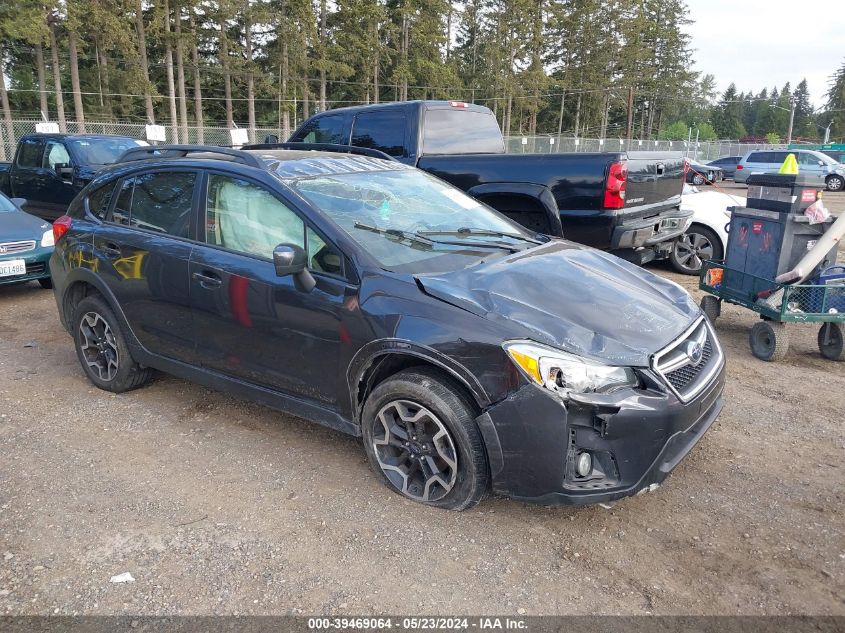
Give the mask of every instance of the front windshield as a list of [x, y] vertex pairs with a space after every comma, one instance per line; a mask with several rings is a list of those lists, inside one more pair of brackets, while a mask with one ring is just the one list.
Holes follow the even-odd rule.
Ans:
[[18, 210], [16, 206], [11, 202], [11, 200], [4, 195], [0, 193], [0, 213], [9, 212], [13, 212]]
[[464, 268], [486, 258], [501, 256], [539, 243], [535, 235], [455, 188], [423, 172], [415, 170], [395, 170], [360, 173], [351, 173], [300, 179], [293, 184], [296, 190], [335, 222], [386, 269], [408, 273], [442, 272]]
[[73, 148], [75, 154], [84, 165], [102, 165], [114, 163], [127, 150], [137, 147], [142, 144], [134, 139], [116, 137], [118, 138], [86, 138], [68, 139], [67, 141]]

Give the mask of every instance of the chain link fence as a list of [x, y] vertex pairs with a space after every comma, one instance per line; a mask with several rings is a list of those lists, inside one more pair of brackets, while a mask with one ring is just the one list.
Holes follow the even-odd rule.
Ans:
[[506, 136], [506, 152], [511, 153], [557, 153], [590, 152], [645, 151], [666, 151], [679, 152], [688, 157], [704, 162], [726, 156], [741, 156], [750, 151], [761, 149], [784, 149], [787, 145], [780, 145], [741, 143], [734, 141], [701, 141], [697, 142], [657, 140], [633, 140], [629, 143], [626, 139], [613, 138], [601, 139], [547, 135], [543, 136]]
[[[634, 140], [629, 143], [624, 139], [614, 138], [602, 139], [545, 135], [541, 136], [510, 136], [505, 138], [506, 152], [511, 153], [543, 153], [641, 151], [675, 151], [700, 161], [712, 160], [724, 156], [740, 156], [751, 150], [762, 149], [782, 149], [785, 145], [752, 144], [727, 141], [705, 141], [697, 142], [654, 140]], [[228, 128], [220, 126], [188, 126], [186, 138], [180, 138], [181, 143], [202, 143], [212, 145], [231, 145], [231, 139]], [[36, 132], [37, 120], [13, 120], [13, 134], [10, 138], [4, 125], [0, 125], [0, 160], [11, 160], [14, 155], [17, 139], [24, 135]], [[140, 139], [144, 137], [145, 125], [141, 123], [101, 122], [85, 122], [85, 132], [91, 134], [107, 134], [122, 135]], [[253, 142], [261, 142], [268, 135], [284, 136], [279, 128], [257, 127], [252, 134]], [[80, 126], [74, 121], [67, 121], [66, 128], [68, 133], [81, 133]], [[174, 129], [167, 126], [167, 134], [170, 141], [175, 139]]]

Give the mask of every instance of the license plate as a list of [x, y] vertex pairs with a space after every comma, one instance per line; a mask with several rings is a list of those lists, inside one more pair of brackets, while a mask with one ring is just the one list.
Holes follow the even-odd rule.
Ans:
[[21, 259], [16, 259], [14, 260], [0, 261], [0, 277], [17, 276], [26, 274], [25, 260]]

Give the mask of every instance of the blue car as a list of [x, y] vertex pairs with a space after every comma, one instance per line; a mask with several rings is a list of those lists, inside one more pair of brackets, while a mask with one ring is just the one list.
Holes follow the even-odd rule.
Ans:
[[23, 201], [19, 199], [11, 200], [0, 192], [0, 286], [27, 281], [36, 280], [47, 290], [52, 286], [48, 262], [53, 251], [54, 239], [51, 225], [44, 221], [21, 210]]

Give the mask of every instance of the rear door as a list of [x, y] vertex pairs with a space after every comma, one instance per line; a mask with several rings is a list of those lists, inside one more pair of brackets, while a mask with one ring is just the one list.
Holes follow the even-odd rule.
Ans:
[[21, 139], [11, 171], [10, 180], [13, 197], [26, 198], [25, 210], [46, 219], [53, 219], [51, 210], [46, 209], [41, 197], [44, 178], [42, 163], [46, 140], [41, 137], [30, 137]]
[[[245, 381], [298, 397], [316, 401], [331, 408], [336, 407], [340, 384], [339, 357], [344, 329], [341, 323], [344, 306], [356, 290], [344, 279], [344, 263], [339, 251], [301, 217], [289, 201], [262, 183], [223, 173], [208, 172], [204, 189], [205, 214], [202, 223], [205, 245], [195, 248], [190, 261], [191, 293], [199, 361], [202, 366]], [[272, 260], [272, 250], [280, 243], [294, 244], [307, 249], [310, 269], [318, 284], [310, 293], [297, 290], [292, 276], [277, 277]]]
[[94, 253], [99, 261], [99, 274], [107, 283], [140, 343], [150, 352], [178, 360], [193, 361], [194, 336], [189, 291], [189, 259], [194, 246], [192, 238], [195, 234], [199, 172], [193, 170], [160, 168], [153, 172], [143, 172], [123, 179], [113, 196], [115, 200], [104, 222], [94, 235]]

